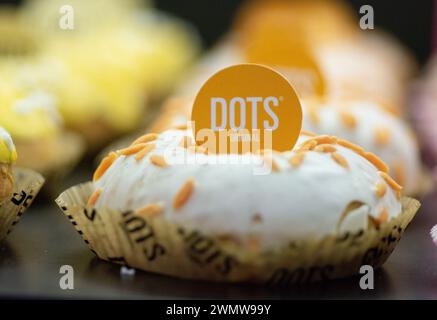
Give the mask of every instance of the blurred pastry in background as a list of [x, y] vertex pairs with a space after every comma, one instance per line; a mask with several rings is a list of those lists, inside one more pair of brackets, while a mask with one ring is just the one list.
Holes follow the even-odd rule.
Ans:
[[14, 188], [14, 180], [12, 172], [12, 164], [16, 161], [17, 157], [17, 153], [14, 144], [10, 135], [4, 128], [0, 126], [0, 205], [12, 195]]
[[73, 22], [74, 33], [79, 33], [86, 34], [92, 29], [97, 29], [120, 23], [127, 20], [132, 11], [144, 8], [149, 7], [148, 1], [144, 0], [71, 0], [67, 1], [61, 0], [24, 0], [20, 13], [24, 20], [32, 23], [32, 32], [39, 41], [49, 41], [56, 36], [65, 37], [65, 31], [60, 27], [65, 20], [61, 21], [61, 17], [68, 17], [69, 9], [73, 10], [74, 20], [69, 22]]
[[194, 97], [184, 96], [172, 96], [167, 99], [162, 105], [160, 114], [151, 124], [147, 131], [152, 132], [157, 132], [159, 133], [169, 129], [178, 127], [186, 125], [190, 120], [192, 108], [194, 101]]
[[236, 64], [245, 63], [245, 59], [243, 54], [237, 45], [237, 39], [231, 35], [227, 35], [225, 38], [220, 40], [215, 46], [204, 53], [203, 55], [185, 75], [185, 79], [179, 83], [174, 92], [173, 95], [180, 96], [195, 96], [206, 81], [214, 74], [220, 70]]
[[409, 109], [409, 115], [420, 142], [424, 162], [433, 170], [433, 176], [435, 181], [437, 181], [437, 103], [437, 58], [434, 56], [429, 62], [421, 79], [416, 82], [412, 87], [408, 111]]
[[[316, 95], [336, 99], [362, 99], [375, 101], [376, 105], [397, 115], [403, 115], [406, 89], [417, 68], [414, 58], [396, 39], [381, 31], [367, 32], [360, 30], [357, 17], [344, 1], [305, 1], [301, 0], [287, 1], [273, 0], [275, 1], [252, 1], [242, 8], [235, 21], [234, 27], [226, 37], [194, 68], [194, 72], [179, 90], [178, 94], [195, 95], [205, 81], [217, 71], [233, 64], [249, 62], [267, 64], [284, 74], [296, 88], [301, 97]], [[314, 83], [314, 78], [322, 78], [324, 90], [302, 90], [298, 77], [303, 71], [307, 71], [307, 80]]]
[[36, 70], [24, 64], [11, 62], [0, 64], [0, 108], [0, 125], [10, 133], [20, 156], [17, 161], [17, 165], [38, 171], [49, 179], [49, 187], [54, 182], [52, 178], [65, 175], [80, 159], [83, 153], [84, 145], [80, 136], [65, 130], [62, 119], [57, 109], [57, 101], [55, 95], [33, 86], [32, 81], [26, 82], [26, 74], [30, 72], [28, 81], [34, 76]]
[[49, 83], [45, 88], [57, 97], [60, 112], [67, 127], [81, 134], [86, 139], [89, 149], [96, 150], [116, 137], [134, 130], [140, 127], [149, 114], [148, 106], [168, 93], [177, 82], [196, 55], [199, 48], [197, 36], [192, 28], [176, 19], [142, 6], [136, 1], [90, 1], [76, 0], [69, 3], [75, 11], [75, 26], [73, 30], [61, 30], [58, 25], [59, 19], [59, 9], [65, 2], [56, 0], [30, 1], [24, 8], [23, 16], [30, 22], [36, 17], [47, 16], [41, 23], [35, 25], [36, 34], [40, 32], [44, 43], [40, 56], [45, 69], [59, 80]]
[[401, 114], [407, 82], [414, 73], [416, 65], [414, 60], [408, 51], [390, 36], [381, 32], [365, 32], [359, 29], [358, 19], [343, 1], [309, 1], [295, 0], [293, 1], [261, 1], [259, 10], [245, 13], [247, 17], [244, 29], [236, 31], [242, 49], [249, 61], [278, 65], [291, 66], [301, 63], [302, 55], [294, 57], [294, 52], [307, 45], [325, 80], [326, 86], [326, 96], [332, 98], [345, 98], [374, 99], [378, 104], [395, 113]]
[[[304, 38], [309, 42], [317, 46], [356, 37], [358, 32], [357, 27], [357, 18], [352, 8], [347, 2], [339, 0], [325, 1], [327, 0], [316, 0], [312, 1], [300, 0], [257, 0], [255, 1], [250, 1], [241, 7], [235, 18], [233, 30], [242, 36], [242, 40], [248, 47], [253, 46], [253, 49], [270, 51], [269, 55], [276, 55], [281, 59], [287, 59], [284, 52], [275, 48], [265, 48], [265, 50], [258, 46], [257, 37], [265, 36], [268, 42], [275, 41], [279, 45], [288, 40], [293, 41], [292, 37]], [[251, 52], [255, 54], [262, 52]]]
[[318, 59], [328, 86], [327, 91], [330, 98], [339, 99], [343, 98], [350, 99], [371, 99], [380, 107], [396, 115], [401, 116], [405, 114], [405, 103], [407, 90], [409, 82], [416, 73], [417, 67], [415, 60], [406, 49], [401, 46], [396, 40], [384, 33], [373, 32], [371, 33], [363, 33], [360, 38], [355, 41], [344, 41], [322, 47], [317, 52]]

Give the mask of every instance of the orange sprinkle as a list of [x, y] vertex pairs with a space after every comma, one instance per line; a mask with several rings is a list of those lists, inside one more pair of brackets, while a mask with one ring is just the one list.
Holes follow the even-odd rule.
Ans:
[[303, 152], [297, 152], [296, 154], [292, 156], [289, 160], [289, 164], [295, 168], [296, 168], [301, 164], [304, 159], [305, 153]]
[[186, 181], [180, 190], [179, 190], [174, 198], [173, 203], [173, 208], [177, 210], [179, 209], [188, 201], [192, 194], [194, 190], [194, 180], [195, 179], [191, 178], [190, 179]]
[[338, 139], [337, 142], [338, 144], [351, 150], [361, 155], [365, 154], [364, 153], [364, 149], [363, 149], [359, 146], [353, 143], [343, 139]]
[[354, 115], [350, 113], [345, 111], [341, 111], [340, 114], [340, 118], [343, 124], [347, 127], [352, 129], [356, 127], [357, 123], [356, 119]]
[[402, 190], [402, 186], [401, 186], [395, 181], [385, 172], [380, 171], [379, 173], [380, 175], [393, 190], [397, 191], [397, 192]]
[[136, 214], [141, 216], [150, 217], [156, 216], [162, 213], [163, 207], [162, 209], [162, 205], [153, 203], [145, 206], [136, 210], [135, 213]]
[[379, 223], [384, 222], [388, 220], [388, 210], [384, 207], [381, 211], [378, 216]]
[[117, 151], [118, 154], [121, 155], [128, 156], [134, 154], [135, 154], [145, 147], [146, 145], [146, 143], [138, 143], [140, 144], [135, 144], [123, 149]]
[[374, 154], [370, 152], [365, 152], [365, 153], [361, 155], [368, 160], [370, 162], [379, 170], [385, 173], [387, 173], [389, 169], [387, 165], [378, 157]]
[[133, 145], [141, 143], [145, 143], [156, 140], [157, 139], [159, 135], [155, 133], [150, 133], [145, 135], [144, 135], [135, 140], [131, 145]]
[[278, 166], [276, 161], [270, 156], [266, 155], [264, 155], [264, 162], [271, 167], [273, 172], [279, 172], [280, 170], [279, 166]]
[[162, 167], [167, 167], [167, 165], [168, 165], [163, 156], [159, 155], [152, 155], [150, 158], [151, 163], [155, 165], [155, 166]]
[[205, 154], [207, 154], [207, 149], [201, 146], [195, 145], [193, 146], [191, 146], [187, 149], [191, 152]]
[[385, 194], [387, 189], [386, 184], [382, 182], [378, 182], [376, 186], [375, 192], [378, 198], [382, 198]]
[[176, 125], [172, 127], [173, 129], [180, 130], [186, 130], [188, 128], [187, 124], [179, 124], [181, 125]]
[[343, 167], [348, 168], [349, 166], [346, 159], [341, 155], [335, 152], [333, 153], [331, 153], [331, 158], [335, 161], [340, 165]]
[[301, 130], [300, 134], [303, 135], [313, 137], [317, 136], [317, 134], [315, 134], [315, 133], [304, 130]]
[[320, 121], [319, 116], [315, 108], [309, 108], [308, 110], [308, 114], [309, 118], [312, 123], [318, 125]]
[[183, 148], [187, 148], [193, 145], [193, 142], [191, 138], [192, 137], [186, 136], [185, 135], [181, 141], [181, 144], [180, 144]]
[[110, 152], [101, 162], [97, 169], [96, 170], [93, 176], [93, 181], [96, 181], [101, 178], [106, 171], [118, 157], [118, 155], [114, 152]]
[[388, 143], [391, 137], [391, 134], [389, 128], [383, 127], [379, 127], [374, 130], [374, 134], [376, 143], [380, 145], [384, 145]]
[[306, 141], [301, 144], [299, 149], [302, 150], [311, 150], [320, 144], [333, 144], [337, 143], [338, 138], [334, 136], [324, 135], [320, 135]]
[[329, 153], [336, 152], [337, 150], [335, 147], [329, 144], [323, 144], [316, 146], [314, 149], [314, 151], [319, 152]]
[[396, 181], [401, 185], [405, 185], [406, 177], [406, 173], [403, 164], [399, 161], [397, 161], [392, 167], [393, 171], [393, 175]]
[[316, 144], [333, 144], [337, 143], [338, 140], [337, 137], [333, 136], [325, 135], [321, 135], [314, 138], [312, 139], [314, 140], [318, 143]]
[[149, 152], [153, 150], [156, 146], [154, 143], [147, 143], [135, 156], [135, 160], [139, 161], [140, 160], [144, 158]]
[[91, 207], [92, 206], [94, 206], [98, 199], [101, 193], [101, 189], [96, 189], [92, 194], [88, 200], [87, 205]]
[[313, 140], [315, 139], [311, 139], [304, 142], [299, 146], [298, 150], [301, 151], [307, 151], [311, 150], [317, 146], [317, 141]]

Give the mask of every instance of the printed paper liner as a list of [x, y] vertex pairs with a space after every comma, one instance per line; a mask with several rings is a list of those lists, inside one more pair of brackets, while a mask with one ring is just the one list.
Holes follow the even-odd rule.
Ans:
[[89, 208], [85, 206], [92, 191], [92, 182], [69, 188], [55, 200], [93, 252], [101, 259], [152, 272], [184, 278], [209, 280], [224, 282], [252, 282], [285, 286], [343, 277], [357, 274], [361, 265], [381, 266], [394, 249], [406, 228], [415, 215], [421, 204], [416, 200], [406, 197], [402, 199], [403, 213], [376, 228], [354, 233], [346, 233], [340, 236], [328, 236], [321, 240], [308, 239], [304, 241], [292, 241], [280, 251], [258, 252], [195, 230], [189, 230], [158, 217], [145, 218], [135, 215], [133, 211], [122, 212], [115, 210]]
[[10, 199], [0, 204], [0, 241], [4, 239], [6, 235], [10, 233], [12, 229], [18, 222], [24, 212], [31, 204], [44, 183], [45, 179], [38, 173], [28, 169], [18, 168], [14, 168], [13, 172], [15, 184], [15, 190]]

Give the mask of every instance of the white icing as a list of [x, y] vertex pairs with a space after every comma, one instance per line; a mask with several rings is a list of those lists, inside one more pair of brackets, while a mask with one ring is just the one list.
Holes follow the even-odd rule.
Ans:
[[11, 153], [15, 150], [15, 146], [11, 137], [9, 133], [2, 127], [0, 127], [0, 140], [5, 142], [8, 149]]
[[[347, 160], [349, 168], [342, 167], [332, 159], [330, 154], [311, 151], [306, 153], [304, 160], [297, 168], [290, 167], [288, 160], [294, 151], [272, 155], [281, 171], [265, 175], [254, 175], [253, 171], [257, 156], [248, 154], [241, 156], [248, 164], [226, 164], [215, 165], [202, 163], [173, 165], [163, 168], [150, 164], [150, 155], [172, 155], [168, 162], [185, 157], [191, 161], [194, 156], [208, 161], [229, 160], [229, 155], [201, 155], [188, 152], [183, 147], [178, 146], [184, 135], [191, 135], [190, 131], [180, 131], [172, 130], [162, 133], [156, 142], [156, 148], [140, 161], [135, 160], [135, 156], [121, 156], [110, 166], [102, 177], [95, 183], [95, 187], [102, 190], [96, 203], [96, 207], [106, 207], [124, 210], [140, 208], [150, 203], [161, 203], [164, 209], [162, 216], [169, 220], [208, 234], [217, 235], [231, 235], [239, 238], [243, 242], [247, 241], [251, 235], [256, 235], [260, 240], [263, 249], [279, 248], [292, 239], [302, 239], [310, 237], [320, 238], [328, 234], [338, 233], [337, 224], [343, 211], [350, 202], [359, 201], [366, 205], [351, 213], [351, 218], [340, 227], [342, 231], [367, 227], [367, 215], [378, 216], [385, 207], [390, 218], [398, 215], [401, 211], [401, 205], [394, 192], [387, 184], [387, 193], [381, 199], [375, 195], [375, 185], [380, 182], [385, 183], [374, 166], [361, 156], [349, 149], [336, 145], [337, 152]], [[172, 206], [174, 197], [189, 178], [194, 178], [195, 186], [193, 194], [183, 207], [176, 211]], [[254, 222], [252, 217], [256, 214], [261, 215], [261, 222]], [[297, 145], [309, 138], [301, 136]]]
[[[365, 101], [351, 101], [347, 102], [343, 102], [344, 106], [338, 108], [335, 102], [316, 107], [316, 110], [319, 120], [317, 124], [312, 122], [308, 114], [308, 109], [305, 102], [302, 103], [303, 113], [303, 120], [302, 129], [310, 131], [319, 134], [325, 134], [334, 135], [350, 141], [378, 155], [390, 168], [394, 168], [396, 163], [401, 163], [405, 170], [405, 181], [404, 186], [407, 193], [416, 191], [419, 186], [421, 177], [421, 170], [418, 147], [410, 135], [407, 125], [397, 118], [386, 112], [373, 103]], [[379, 145], [375, 138], [375, 130], [382, 127], [389, 130], [391, 136], [387, 144]], [[342, 121], [340, 115], [341, 110], [347, 112], [356, 117], [357, 123], [355, 128], [348, 128]]]

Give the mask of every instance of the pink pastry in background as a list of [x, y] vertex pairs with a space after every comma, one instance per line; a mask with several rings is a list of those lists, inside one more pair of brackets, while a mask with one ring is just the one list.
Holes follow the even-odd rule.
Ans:
[[[426, 74], [414, 85], [410, 110], [410, 116], [416, 131], [418, 139], [422, 149], [424, 162], [432, 169], [437, 165], [437, 128], [436, 124], [437, 120], [437, 58], [433, 57], [426, 68]], [[434, 173], [434, 177], [437, 178], [437, 177]]]
[[[417, 82], [413, 88], [412, 92], [409, 113], [417, 134], [422, 149], [423, 161], [431, 168], [433, 180], [437, 182], [437, 92], [437, 1], [434, 2], [433, 43], [433, 51], [432, 56], [425, 69], [422, 79]], [[430, 231], [430, 235], [435, 245], [437, 245], [437, 224]]]
[[417, 135], [422, 151], [424, 163], [431, 168], [434, 181], [437, 181], [437, 97], [437, 7], [435, 5], [433, 33], [433, 53], [427, 65], [426, 65], [421, 79], [417, 81], [413, 87], [410, 103], [409, 114], [416, 131]]

